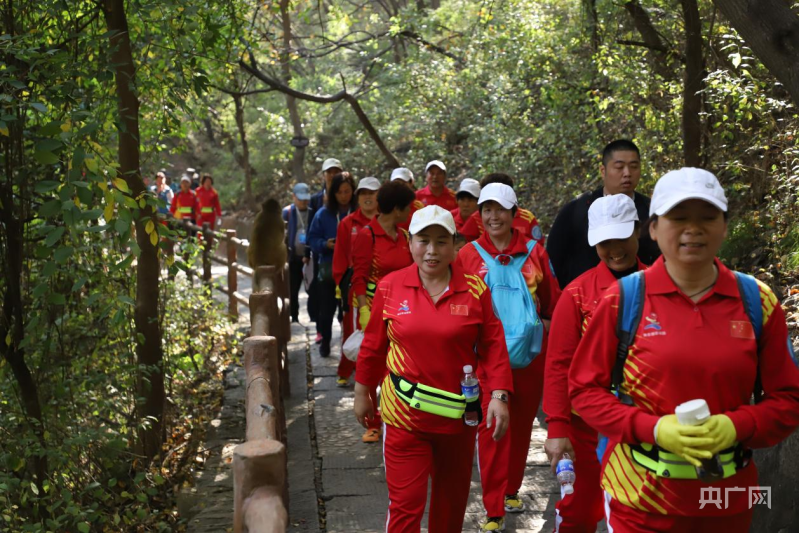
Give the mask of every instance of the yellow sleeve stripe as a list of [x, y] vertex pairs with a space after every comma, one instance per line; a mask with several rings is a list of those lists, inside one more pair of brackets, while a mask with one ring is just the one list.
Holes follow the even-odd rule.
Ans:
[[759, 280], [755, 279], [760, 289], [760, 295], [763, 313], [763, 325], [765, 326], [767, 322], [774, 310], [776, 305], [778, 305], [778, 300], [771, 289], [765, 284]]

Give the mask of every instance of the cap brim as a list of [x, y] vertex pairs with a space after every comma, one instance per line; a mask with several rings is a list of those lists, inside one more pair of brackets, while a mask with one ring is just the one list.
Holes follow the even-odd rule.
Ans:
[[400, 176], [393, 176], [395, 177], [391, 177], [390, 181], [400, 180], [403, 181], [408, 182], [412, 181], [412, 178], [408, 177]]
[[379, 187], [370, 186], [366, 185], [368, 186], [359, 186], [356, 188], [356, 192], [362, 190], [376, 191], [379, 190]]
[[685, 195], [679, 194], [668, 198], [652, 213], [661, 216], [666, 214], [677, 205], [687, 200], [697, 199], [707, 202], [721, 210], [723, 212], [727, 212], [727, 205], [714, 196], [698, 194], [689, 194]]
[[415, 225], [413, 223], [409, 226], [409, 230], [410, 234], [414, 235], [431, 226], [440, 226], [453, 236], [456, 232], [456, 230], [453, 226], [452, 228], [448, 227], [444, 224], [434, 221], [426, 222], [419, 223]]
[[505, 209], [512, 209], [516, 205], [506, 199], [499, 198], [493, 197], [487, 197], [479, 200], [477, 204], [482, 204], [490, 201], [494, 201], [498, 203]]
[[589, 229], [588, 234], [588, 242], [591, 247], [595, 246], [601, 242], [613, 239], [627, 239], [634, 233], [635, 225], [635, 221], [630, 221], [617, 224], [603, 226], [593, 230]]
[[306, 200], [310, 200], [311, 196], [309, 193], [302, 193], [296, 194], [295, 192], [295, 197], [296, 195], [297, 199], [302, 201]]

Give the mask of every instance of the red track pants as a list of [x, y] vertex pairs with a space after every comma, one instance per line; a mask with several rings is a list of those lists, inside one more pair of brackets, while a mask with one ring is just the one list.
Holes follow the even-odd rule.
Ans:
[[[350, 305], [350, 310], [343, 314], [342, 325], [342, 346], [353, 332], [355, 331], [354, 320], [357, 315]], [[353, 373], [355, 369], [356, 363], [346, 358], [342, 353], [337, 372], [338, 377], [348, 379]]]
[[[701, 517], [691, 516], [675, 516], [655, 514], [643, 512], [613, 500], [606, 492], [605, 497], [605, 510], [608, 522], [608, 532], [613, 533], [652, 533], [669, 532], [692, 533], [712, 533], [716, 532], [731, 533], [748, 533], [751, 525], [753, 509], [749, 509], [744, 512], [728, 516]], [[575, 485], [575, 495], [577, 490]]]
[[[520, 489], [523, 480], [533, 424], [542, 398], [545, 361], [545, 351], [541, 352], [531, 364], [524, 368], [512, 370], [514, 392], [509, 400], [510, 422], [506, 435], [498, 441], [492, 439], [494, 428], [486, 428], [485, 417], [478, 429], [478, 462], [481, 480], [484, 506], [488, 517], [500, 517], [505, 515], [504, 504], [504, 496], [514, 494]], [[486, 414], [492, 391], [482, 390], [482, 411]]]
[[572, 414], [568, 437], [574, 449], [575, 455], [573, 459], [576, 478], [573, 493], [558, 501], [556, 505], [556, 533], [594, 533], [597, 527], [597, 523], [604, 516], [604, 497], [600, 482], [601, 467], [596, 455], [597, 441], [597, 432], [592, 428], [579, 416]]
[[461, 533], [470, 487], [475, 437], [475, 429], [464, 426], [462, 432], [455, 434], [435, 434], [409, 431], [385, 424], [384, 429], [384, 458], [389, 497], [389, 506], [386, 525], [386, 533], [419, 533], [427, 497], [428, 479], [432, 478], [428, 531], [432, 533]]
[[210, 215], [200, 215], [197, 219], [197, 225], [202, 227], [203, 223], [208, 222], [211, 230], [215, 229], [216, 214], [212, 214]]

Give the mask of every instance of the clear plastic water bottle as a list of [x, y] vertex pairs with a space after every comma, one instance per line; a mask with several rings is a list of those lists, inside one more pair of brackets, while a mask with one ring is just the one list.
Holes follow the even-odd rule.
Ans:
[[[464, 376], [461, 381], [461, 387], [462, 393], [465, 398], [467, 403], [478, 401], [479, 397], [479, 380], [474, 375], [472, 365], [467, 365], [463, 367]], [[464, 415], [464, 421], [467, 426], [477, 426], [479, 422], [479, 417], [476, 411], [467, 410]]]
[[573, 485], [576, 479], [573, 462], [569, 456], [569, 454], [565, 454], [559, 461], [556, 468], [556, 476], [561, 485], [561, 496], [562, 498], [573, 493]]

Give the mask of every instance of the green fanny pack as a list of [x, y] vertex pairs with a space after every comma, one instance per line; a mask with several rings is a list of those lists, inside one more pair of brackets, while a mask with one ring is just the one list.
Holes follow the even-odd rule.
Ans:
[[402, 377], [391, 373], [390, 376], [397, 396], [414, 408], [432, 414], [453, 419], [462, 418], [467, 406], [466, 398], [462, 395], [453, 393], [418, 383], [414, 383]]
[[213, 212], [213, 207], [202, 207], [201, 209], [201, 213], [206, 214], [214, 213]]
[[190, 207], [180, 207], [178, 210], [179, 213], [184, 214], [191, 214], [193, 210], [193, 208], [189, 206]]
[[[659, 477], [675, 479], [707, 479], [708, 475], [702, 470], [695, 467], [680, 456], [669, 452], [651, 444], [642, 444], [640, 445], [630, 445], [631, 454], [634, 461]], [[718, 460], [721, 468], [722, 475], [717, 477], [726, 478], [734, 476], [738, 469], [742, 468], [748, 464], [748, 459], [743, 447], [739, 444], [735, 446], [721, 451], [713, 460]]]

